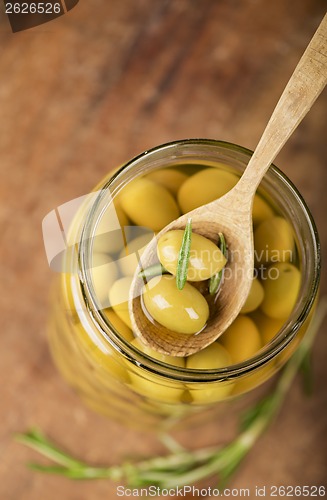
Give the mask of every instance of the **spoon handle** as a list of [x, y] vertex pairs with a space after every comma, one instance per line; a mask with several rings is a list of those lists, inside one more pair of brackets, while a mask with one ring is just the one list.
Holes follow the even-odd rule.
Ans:
[[326, 14], [300, 60], [279, 100], [243, 175], [236, 187], [245, 195], [252, 197], [262, 178], [277, 155], [290, 136], [307, 113], [327, 83], [327, 14]]

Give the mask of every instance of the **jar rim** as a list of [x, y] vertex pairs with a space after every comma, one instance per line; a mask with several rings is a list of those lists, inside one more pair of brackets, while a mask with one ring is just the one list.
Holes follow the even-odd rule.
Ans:
[[308, 207], [301, 194], [292, 182], [279, 168], [272, 164], [264, 178], [272, 178], [287, 190], [299, 212], [305, 217], [301, 224], [305, 224], [311, 239], [305, 243], [310, 244], [311, 252], [309, 262], [303, 257], [302, 278], [305, 273], [309, 273], [306, 289], [311, 291], [303, 296], [303, 278], [299, 296], [302, 290], [302, 301], [298, 300], [289, 317], [275, 337], [255, 355], [239, 363], [216, 369], [193, 369], [174, 366], [155, 359], [139, 350], [124, 339], [96, 305], [87, 263], [90, 257], [89, 243], [94, 219], [105, 192], [111, 188], [121, 175], [131, 170], [142, 161], [147, 160], [159, 153], [163, 153], [175, 150], [176, 155], [182, 148], [211, 147], [240, 154], [249, 159], [253, 153], [250, 149], [225, 141], [198, 138], [180, 140], [164, 143], [145, 151], [131, 159], [118, 169], [102, 187], [91, 208], [82, 230], [81, 237], [81, 243], [79, 247], [80, 282], [85, 302], [91, 317], [102, 337], [111, 344], [114, 349], [134, 364], [159, 375], [180, 381], [196, 382], [228, 380], [250, 373], [255, 369], [265, 365], [268, 361], [276, 357], [294, 338], [308, 316], [312, 308], [318, 292], [320, 275], [320, 248], [318, 232], [315, 223]]

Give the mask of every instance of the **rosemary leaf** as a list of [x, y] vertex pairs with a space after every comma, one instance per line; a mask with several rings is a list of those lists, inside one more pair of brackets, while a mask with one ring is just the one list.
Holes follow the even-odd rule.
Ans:
[[313, 390], [313, 372], [312, 367], [311, 352], [307, 352], [307, 353], [302, 362], [300, 368], [300, 373], [302, 376], [302, 380], [304, 393], [309, 396], [312, 394]]
[[47, 457], [57, 463], [66, 467], [81, 467], [85, 464], [73, 458], [55, 446], [37, 429], [33, 429], [25, 434], [15, 434], [15, 440], [20, 443], [24, 444], [34, 449], [43, 455]]
[[177, 289], [182, 290], [183, 289], [187, 279], [187, 275], [190, 255], [191, 242], [192, 236], [192, 220], [190, 217], [185, 228], [181, 246], [179, 253], [177, 264], [176, 281]]
[[88, 467], [88, 466], [72, 468], [61, 466], [56, 465], [50, 466], [45, 466], [38, 464], [30, 463], [29, 468], [36, 471], [49, 474], [54, 474], [67, 477], [67, 478], [74, 479], [82, 480], [89, 479], [119, 479], [123, 476], [121, 473], [119, 477], [112, 477], [111, 468], [92, 467]]
[[158, 263], [144, 269], [138, 273], [138, 277], [147, 280], [150, 278], [160, 275], [169, 273], [161, 263]]
[[[209, 292], [211, 295], [215, 295], [218, 291], [223, 275], [224, 269], [223, 269], [217, 273], [210, 278], [209, 283]], [[227, 247], [225, 238], [223, 234], [224, 233], [219, 233], [219, 239], [218, 246], [225, 258], [227, 258]]]
[[169, 451], [173, 453], [177, 453], [185, 451], [185, 448], [178, 443], [171, 435], [164, 432], [158, 436], [160, 440], [166, 447]]
[[265, 413], [271, 403], [274, 394], [270, 394], [265, 397], [257, 403], [252, 407], [251, 407], [242, 414], [240, 418], [240, 431], [246, 431], [258, 417], [261, 413]]

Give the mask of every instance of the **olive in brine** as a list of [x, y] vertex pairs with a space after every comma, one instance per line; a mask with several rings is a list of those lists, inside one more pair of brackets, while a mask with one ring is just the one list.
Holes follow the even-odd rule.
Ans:
[[148, 174], [146, 178], [156, 182], [168, 189], [175, 197], [180, 187], [188, 177], [185, 173], [173, 168], [167, 168], [163, 169], [156, 170]]
[[247, 313], [251, 312], [255, 310], [259, 307], [262, 302], [264, 298], [264, 290], [262, 285], [258, 279], [254, 278], [252, 282], [249, 294], [240, 312], [244, 314]]
[[109, 255], [102, 253], [93, 254], [91, 274], [94, 288], [97, 299], [100, 307], [103, 308], [108, 306], [108, 290], [114, 283], [117, 277], [117, 267], [115, 263]]
[[178, 218], [180, 214], [178, 206], [172, 194], [166, 188], [147, 178], [140, 178], [134, 180], [124, 187], [119, 197], [119, 202], [129, 218], [137, 225], [151, 228], [154, 231], [159, 231], [172, 221]]
[[180, 290], [176, 287], [176, 281], [173, 276], [163, 275], [151, 279], [148, 284], [143, 287], [143, 302], [146, 309], [152, 318], [163, 326], [173, 331], [188, 334], [193, 334], [202, 330], [206, 324], [209, 316], [209, 309], [208, 304], [205, 299], [198, 290], [188, 283], [185, 283], [184, 289]]
[[183, 213], [186, 213], [198, 207], [215, 200], [223, 195], [231, 189], [238, 182], [238, 177], [234, 174], [225, 170], [217, 168], [206, 168], [189, 177], [181, 186], [178, 193], [178, 201]]
[[221, 344], [217, 342], [213, 342], [212, 344], [198, 352], [187, 357], [186, 360], [186, 367], [190, 369], [216, 369], [223, 368], [231, 364], [232, 361], [229, 353]]
[[265, 278], [262, 282], [265, 293], [264, 299], [260, 307], [263, 312], [268, 316], [275, 319], [287, 319], [294, 307], [299, 293], [301, 282], [301, 274], [298, 268], [290, 263], [281, 263], [272, 264], [268, 269]]
[[141, 256], [147, 246], [154, 236], [154, 232], [146, 232], [148, 233], [141, 234], [124, 245], [120, 253], [118, 262], [121, 272], [126, 276], [133, 276], [140, 262]]
[[130, 342], [131, 341], [135, 338], [132, 332], [132, 331], [122, 319], [116, 314], [112, 308], [106, 308], [103, 312], [109, 322], [118, 332], [124, 339]]
[[131, 344], [139, 350], [149, 356], [155, 359], [167, 364], [184, 368], [185, 366], [185, 358], [181, 357], [166, 355], [157, 351], [146, 345], [140, 340], [134, 337]]
[[292, 228], [289, 222], [283, 218], [278, 216], [274, 216], [264, 221], [258, 225], [254, 232], [254, 244], [255, 258], [258, 263], [263, 264], [274, 262], [287, 262], [292, 260], [294, 249], [294, 240]]
[[[142, 395], [155, 401], [158, 401], [162, 403], [175, 403], [181, 400], [184, 390], [183, 384], [177, 382], [175, 383], [143, 369], [142, 366], [134, 366], [129, 370], [129, 374], [132, 384], [133, 390]], [[135, 347], [142, 352], [151, 357], [162, 362], [179, 367], [185, 367], [185, 363], [184, 358], [163, 355], [144, 345], [140, 340], [136, 338], [130, 343]]]
[[122, 249], [124, 242], [124, 232], [129, 225], [129, 221], [126, 215], [118, 203], [111, 203], [103, 215], [96, 228], [93, 245], [93, 252], [98, 253], [107, 253], [114, 254]]
[[110, 305], [118, 316], [130, 329], [132, 328], [129, 313], [128, 306], [129, 292], [132, 280], [132, 277], [128, 276], [119, 279], [112, 285], [109, 291], [109, 303]]
[[274, 213], [272, 208], [270, 206], [259, 194], [255, 194], [253, 203], [252, 216], [253, 221], [253, 225], [256, 226], [265, 220], [269, 218], [273, 217]]
[[284, 323], [284, 319], [276, 319], [269, 317], [263, 313], [259, 308], [252, 315], [251, 313], [251, 318], [254, 320], [259, 331], [264, 345], [268, 344], [277, 334], [282, 327]]
[[[187, 281], [202, 281], [208, 279], [212, 276], [220, 271], [226, 264], [226, 259], [218, 247], [210, 240], [196, 233], [192, 233], [190, 253], [188, 264]], [[173, 230], [167, 232], [159, 238], [157, 248], [158, 257], [161, 263], [171, 274], [176, 275], [179, 253], [182, 243], [184, 232], [183, 230]]]
[[[215, 342], [202, 350], [186, 358], [186, 367], [189, 369], [203, 370], [210, 369], [219, 369], [230, 365], [232, 362], [231, 358], [227, 350], [218, 342]], [[219, 382], [212, 382], [188, 384], [188, 387], [193, 403], [198, 404], [206, 404], [215, 402], [225, 398], [231, 393], [234, 383], [230, 381], [223, 381]]]
[[229, 353], [233, 363], [238, 363], [250, 358], [258, 352], [262, 346], [262, 341], [258, 330], [253, 320], [244, 315], [239, 315], [223, 334], [220, 338], [220, 341]]

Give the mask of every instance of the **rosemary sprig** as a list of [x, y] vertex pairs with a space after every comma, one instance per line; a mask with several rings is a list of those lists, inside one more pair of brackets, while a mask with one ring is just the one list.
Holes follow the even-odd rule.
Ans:
[[309, 396], [312, 394], [313, 390], [313, 375], [312, 371], [311, 352], [307, 352], [307, 353], [302, 362], [299, 370], [301, 375], [302, 375], [302, 382], [304, 390], [305, 393]]
[[[209, 291], [210, 295], [215, 295], [218, 291], [223, 276], [224, 270], [225, 269], [221, 269], [221, 271], [220, 271], [211, 277], [209, 281]], [[225, 258], [227, 258], [227, 247], [225, 238], [223, 234], [224, 233], [219, 233], [219, 239], [218, 246]]]
[[143, 279], [147, 281], [150, 278], [164, 274], [167, 274], [168, 272], [165, 268], [161, 263], [157, 263], [144, 269], [138, 273], [138, 277]]
[[30, 464], [31, 468], [40, 472], [58, 474], [74, 479], [95, 479], [104, 478], [119, 481], [123, 480], [131, 487], [145, 487], [151, 485], [157, 486], [159, 489], [180, 487], [193, 484], [200, 480], [218, 473], [220, 481], [219, 488], [223, 487], [262, 434], [276, 416], [282, 405], [295, 377], [308, 353], [315, 337], [327, 312], [327, 297], [321, 300], [314, 318], [305, 337], [297, 350], [285, 366], [273, 391], [243, 415], [241, 430], [237, 437], [230, 443], [225, 446], [205, 448], [193, 451], [188, 451], [173, 441], [171, 437], [163, 438], [171, 451], [167, 456], [153, 458], [134, 463], [125, 463], [119, 466], [105, 467], [93, 467], [70, 456], [55, 446], [39, 431], [35, 430], [16, 436], [17, 441], [30, 447], [49, 458], [58, 465], [45, 466], [36, 464]]
[[176, 279], [176, 284], [178, 289], [181, 290], [183, 289], [187, 279], [187, 275], [190, 255], [191, 242], [192, 236], [192, 219], [190, 218], [187, 223], [184, 232], [181, 247], [179, 252], [177, 264]]

